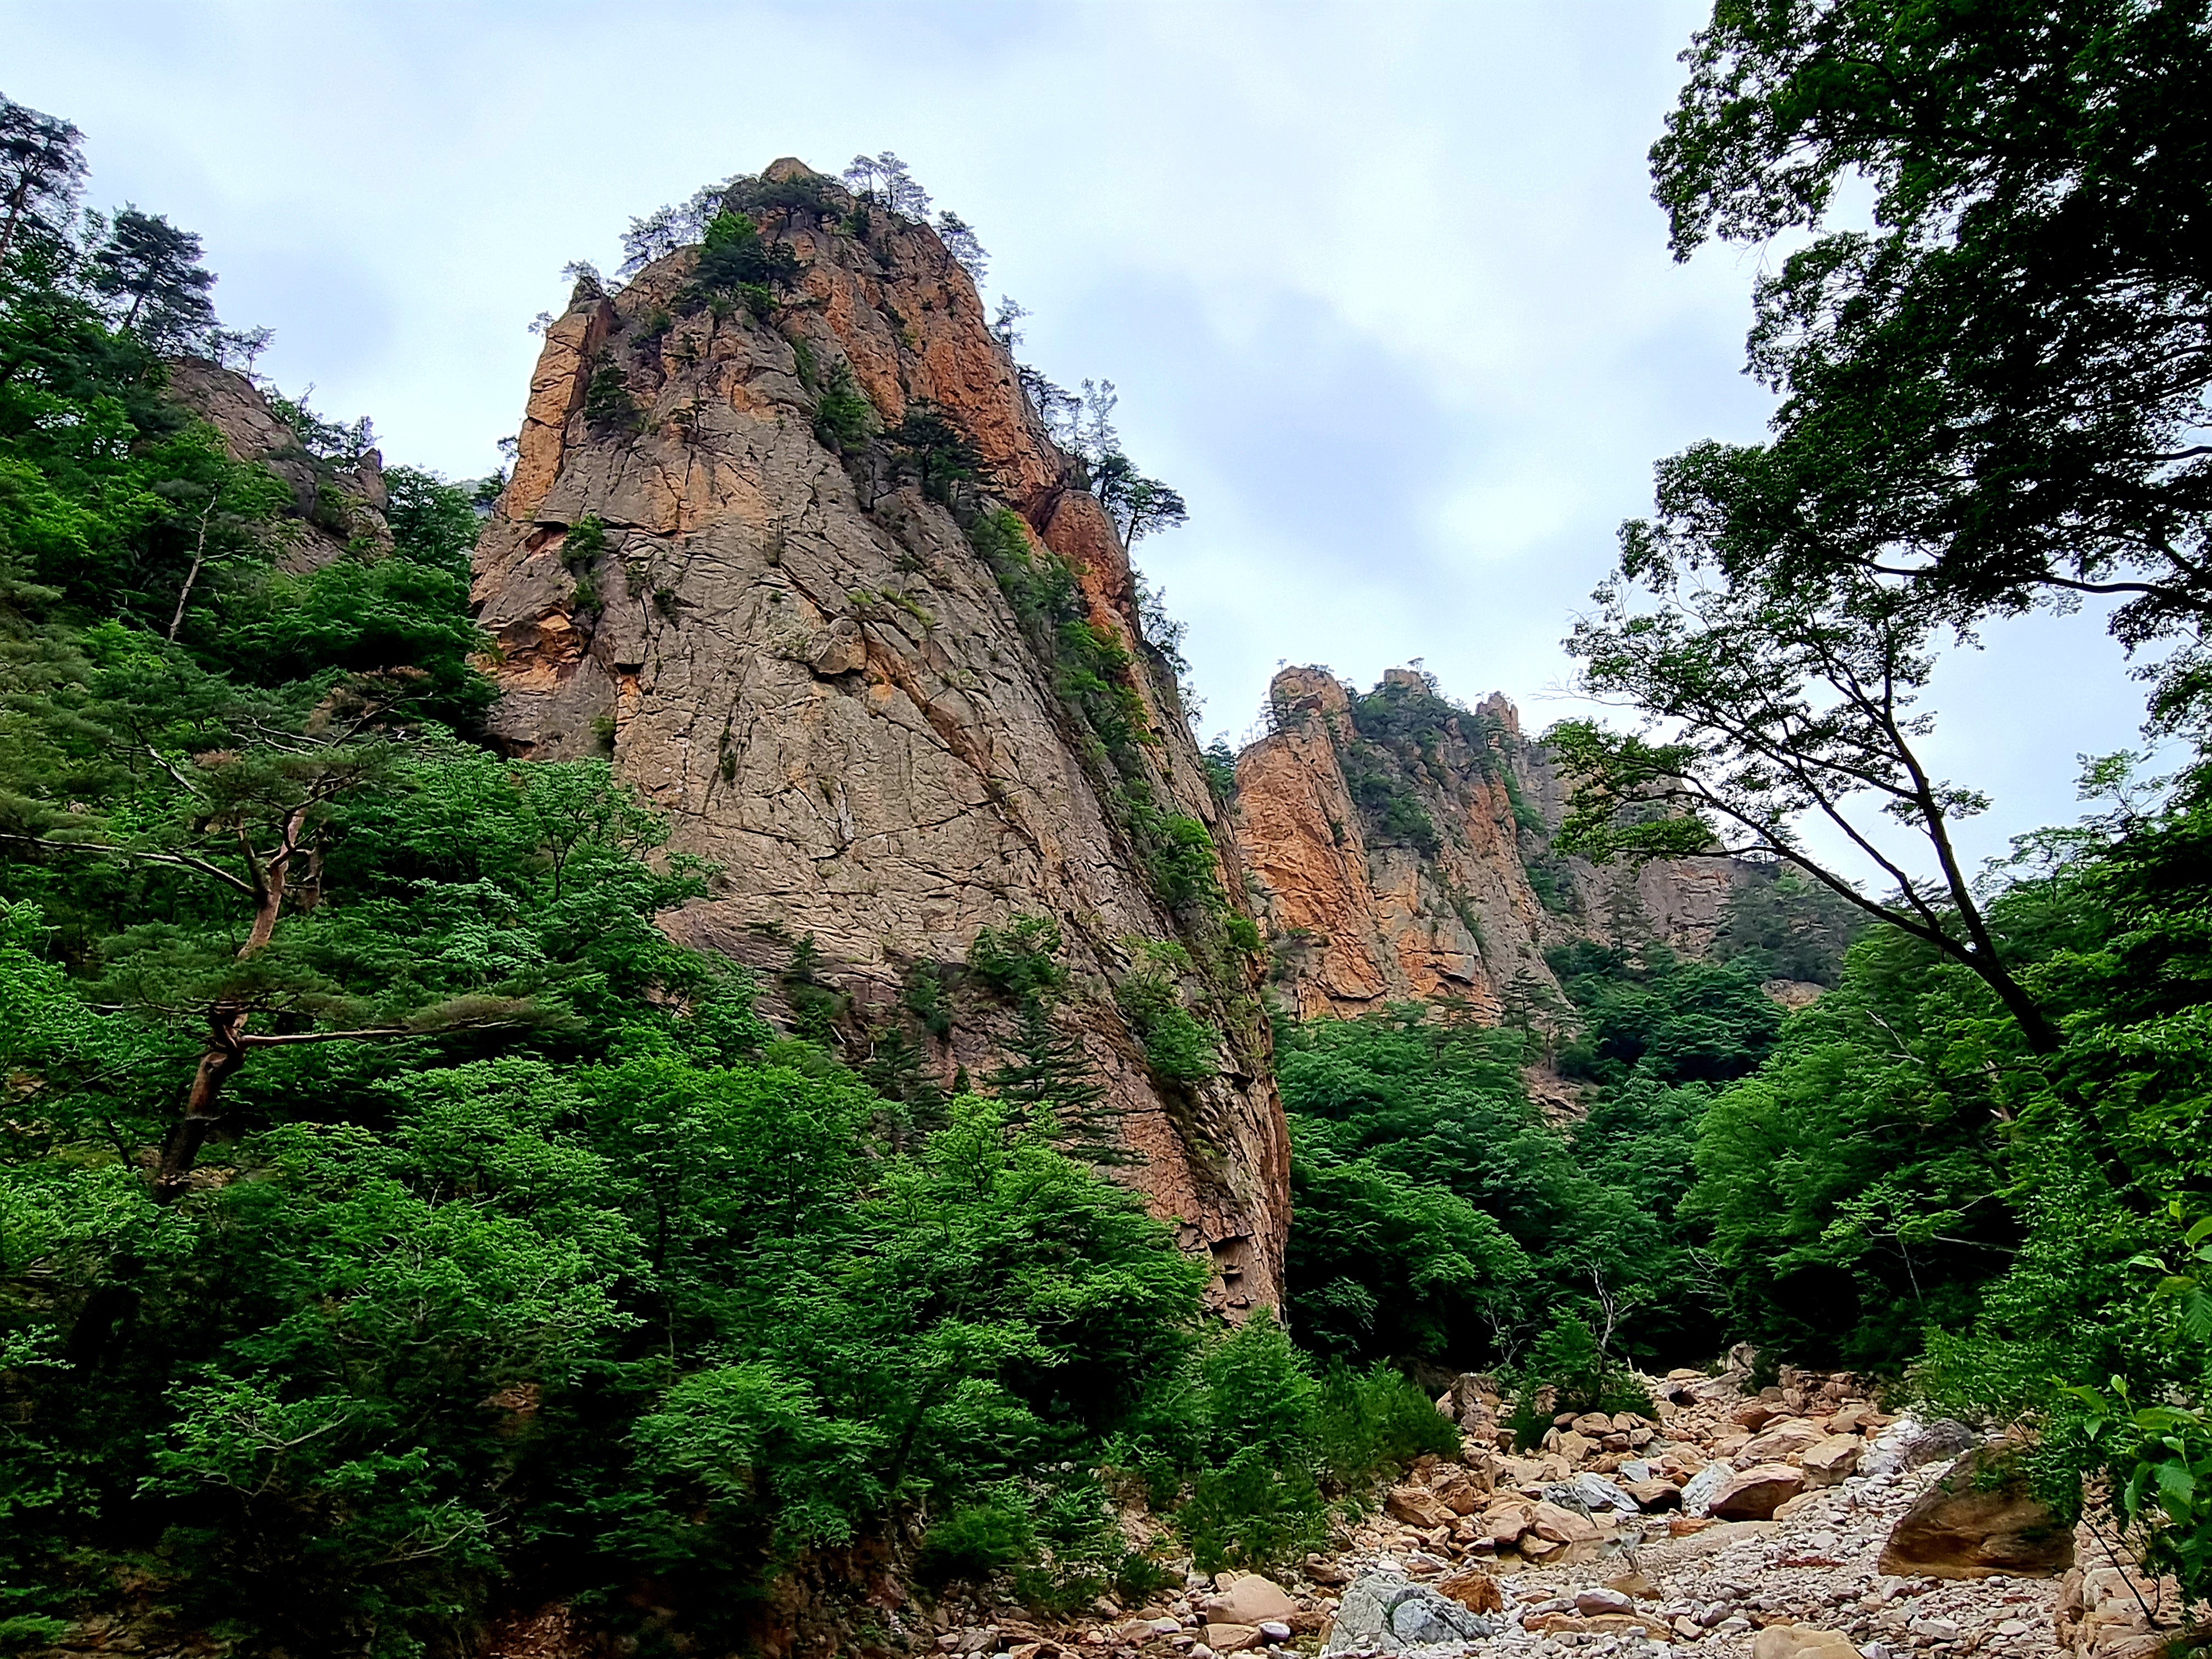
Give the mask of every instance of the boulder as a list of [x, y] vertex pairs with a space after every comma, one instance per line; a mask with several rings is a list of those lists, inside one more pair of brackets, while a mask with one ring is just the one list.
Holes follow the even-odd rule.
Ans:
[[1792, 1418], [1778, 1420], [1766, 1426], [1743, 1447], [1738, 1456], [1747, 1464], [1780, 1462], [1800, 1453], [1825, 1437], [1823, 1426], [1807, 1419]]
[[2074, 1562], [2074, 1534], [2031, 1490], [2017, 1454], [2009, 1449], [1987, 1446], [1969, 1454], [1929, 1486], [1895, 1523], [1878, 1564], [1884, 1573], [1960, 1579], [1981, 1578], [1998, 1574], [2047, 1577], [2064, 1572]]
[[1442, 1468], [1440, 1477], [1433, 1480], [1429, 1489], [1432, 1497], [1455, 1515], [1462, 1516], [1473, 1514], [1482, 1508], [1486, 1495], [1473, 1474], [1458, 1466], [1446, 1465]]
[[1683, 1499], [1683, 1489], [1665, 1480], [1648, 1479], [1626, 1482], [1622, 1490], [1637, 1503], [1639, 1509], [1647, 1511], [1662, 1511], [1680, 1508]]
[[1504, 1608], [1503, 1592], [1495, 1577], [1480, 1567], [1467, 1567], [1437, 1583], [1437, 1590], [1477, 1614], [1501, 1613]]
[[1766, 1424], [1784, 1414], [1775, 1403], [1759, 1399], [1745, 1401], [1730, 1413], [1730, 1420], [1748, 1431], [1755, 1432], [1765, 1427]]
[[1944, 1418], [1929, 1425], [1906, 1448], [1905, 1460], [1906, 1468], [1917, 1468], [1961, 1455], [1975, 1446], [1977, 1436], [1966, 1424]]
[[1860, 1659], [1857, 1646], [1846, 1633], [1837, 1631], [1796, 1625], [1775, 1625], [1760, 1630], [1753, 1644], [1753, 1659]]
[[1436, 1644], [1461, 1644], [1486, 1639], [1498, 1633], [1498, 1622], [1472, 1611], [1434, 1589], [1387, 1574], [1364, 1575], [1346, 1589], [1322, 1652], [1331, 1655], [1362, 1651], [1398, 1654], [1413, 1646]]
[[1766, 1463], [1733, 1472], [1711, 1501], [1707, 1512], [1724, 1521], [1768, 1520], [1775, 1510], [1803, 1490], [1805, 1479], [1802, 1470], [1785, 1464]]
[[1500, 1547], [1511, 1544], [1530, 1528], [1535, 1519], [1535, 1506], [1525, 1498], [1516, 1497], [1493, 1504], [1482, 1516], [1480, 1523], [1492, 1540]]
[[1317, 1553], [1310, 1553], [1304, 1565], [1304, 1576], [1314, 1583], [1331, 1587], [1340, 1587], [1351, 1582], [1351, 1575], [1340, 1565]]
[[1896, 1419], [1867, 1445], [1858, 1472], [1870, 1475], [1887, 1475], [1960, 1455], [1975, 1444], [1976, 1436], [1966, 1425], [1949, 1419], [1926, 1423], [1908, 1412]]
[[1424, 1488], [1413, 1486], [1401, 1486], [1391, 1488], [1385, 1497], [1384, 1508], [1390, 1516], [1406, 1525], [1424, 1530], [1448, 1525], [1455, 1518], [1455, 1513]]
[[1595, 1512], [1607, 1510], [1624, 1514], [1636, 1513], [1640, 1506], [1629, 1493], [1599, 1474], [1585, 1472], [1578, 1474], [1571, 1481], [1547, 1487], [1543, 1494], [1546, 1500], [1571, 1509], [1578, 1504]]
[[1545, 1501], [1535, 1504], [1529, 1528], [1540, 1538], [1560, 1543], [1595, 1540], [1603, 1535], [1601, 1528], [1591, 1520], [1571, 1510]]
[[1264, 1639], [1256, 1626], [1237, 1623], [1209, 1623], [1203, 1627], [1205, 1644], [1217, 1654], [1245, 1651], [1259, 1647]]
[[1600, 1413], [1588, 1413], [1577, 1416], [1571, 1425], [1577, 1432], [1593, 1438], [1601, 1439], [1603, 1436], [1613, 1431], [1615, 1425], [1611, 1416]]
[[1208, 1619], [1232, 1624], [1258, 1625], [1265, 1621], [1287, 1619], [1297, 1611], [1298, 1603], [1285, 1590], [1262, 1575], [1242, 1575], [1232, 1579], [1218, 1594], [1204, 1599], [1198, 1610]]
[[1553, 1447], [1571, 1466], [1580, 1462], [1597, 1447], [1597, 1442], [1584, 1436], [1575, 1429], [1556, 1431], [1557, 1437]]
[[1735, 1471], [1727, 1463], [1716, 1461], [1689, 1478], [1681, 1489], [1680, 1505], [1686, 1513], [1698, 1516], [1708, 1514], [1713, 1500], [1735, 1476]]
[[1798, 1461], [1810, 1486], [1825, 1486], [1838, 1485], [1855, 1470], [1864, 1449], [1864, 1443], [1854, 1434], [1831, 1434], [1802, 1449]]

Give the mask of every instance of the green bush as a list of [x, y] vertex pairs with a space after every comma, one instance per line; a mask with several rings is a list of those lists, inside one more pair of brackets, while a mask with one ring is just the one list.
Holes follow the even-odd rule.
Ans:
[[878, 423], [873, 403], [854, 384], [848, 367], [842, 362], [834, 364], [816, 403], [814, 430], [819, 441], [840, 454], [849, 453], [864, 444]]
[[1656, 1408], [1648, 1392], [1631, 1376], [1626, 1366], [1602, 1352], [1588, 1324], [1573, 1314], [1563, 1311], [1538, 1339], [1513, 1380], [1514, 1407], [1507, 1423], [1523, 1452], [1534, 1448], [1557, 1413], [1564, 1412], [1654, 1414]]
[[1257, 1446], [1237, 1450], [1226, 1462], [1198, 1476], [1191, 1500], [1177, 1513], [1178, 1525], [1200, 1571], [1212, 1572], [1233, 1566], [1256, 1571], [1295, 1562], [1327, 1543], [1328, 1530], [1325, 1503], [1310, 1470], [1297, 1464], [1284, 1466]]
[[641, 424], [641, 411], [629, 388], [626, 374], [618, 365], [608, 362], [595, 368], [588, 380], [581, 410], [586, 422], [596, 434], [627, 434], [635, 432]]
[[927, 1529], [916, 1564], [917, 1575], [926, 1583], [940, 1585], [957, 1579], [977, 1583], [1030, 1558], [1036, 1546], [1035, 1529], [1025, 1498], [1017, 1486], [1006, 1483], [988, 1490], [980, 1501], [958, 1507]]
[[735, 295], [751, 289], [774, 304], [774, 295], [794, 287], [800, 268], [795, 254], [787, 242], [765, 243], [754, 220], [748, 214], [724, 210], [709, 223], [694, 268], [693, 286], [699, 293]]
[[1321, 1468], [1339, 1488], [1358, 1488], [1394, 1467], [1408, 1464], [1421, 1455], [1456, 1455], [1460, 1432], [1419, 1388], [1393, 1366], [1379, 1364], [1361, 1373], [1338, 1364], [1324, 1373], [1314, 1414], [1314, 1431]]
[[1067, 975], [1057, 960], [1064, 944], [1056, 921], [1043, 915], [1017, 915], [1003, 932], [988, 926], [979, 928], [969, 950], [968, 968], [978, 981], [1000, 997], [1017, 1004], [1036, 999], [1050, 1000], [1066, 988]]
[[1158, 1078], [1193, 1084], [1218, 1074], [1218, 1040], [1216, 1033], [1188, 1011], [1174, 981], [1163, 973], [1146, 969], [1127, 975], [1115, 988], [1115, 1000], [1142, 1042], [1149, 1066]]

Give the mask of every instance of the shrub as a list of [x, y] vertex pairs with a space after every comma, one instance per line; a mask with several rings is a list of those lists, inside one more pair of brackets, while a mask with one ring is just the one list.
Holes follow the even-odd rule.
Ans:
[[1634, 1381], [1626, 1368], [1603, 1353], [1588, 1325], [1568, 1311], [1559, 1312], [1551, 1328], [1538, 1338], [1514, 1382], [1515, 1407], [1507, 1422], [1523, 1451], [1538, 1443], [1557, 1413], [1570, 1411], [1651, 1414], [1656, 1409], [1648, 1392]]
[[977, 1582], [1028, 1558], [1036, 1547], [1036, 1537], [1028, 1506], [1019, 1488], [1010, 1482], [994, 1487], [979, 1501], [958, 1507], [928, 1528], [915, 1567], [924, 1583], [940, 1585], [954, 1580]]
[[744, 213], [725, 210], [709, 223], [694, 269], [693, 287], [702, 294], [736, 294], [745, 289], [756, 289], [773, 305], [775, 294], [792, 289], [801, 267], [787, 243], [764, 243], [752, 218]]
[[876, 423], [876, 412], [871, 400], [854, 386], [848, 366], [840, 362], [832, 365], [825, 385], [817, 400], [814, 428], [817, 440], [839, 454], [848, 453], [865, 442]]
[[1340, 1364], [1332, 1366], [1322, 1378], [1313, 1419], [1319, 1462], [1331, 1480], [1342, 1487], [1357, 1487], [1395, 1464], [1404, 1464], [1424, 1454], [1455, 1455], [1460, 1444], [1457, 1427], [1436, 1410], [1433, 1401], [1407, 1377], [1389, 1364], [1380, 1363], [1362, 1373]]
[[1048, 916], [1019, 915], [1002, 932], [987, 926], [979, 929], [969, 954], [969, 969], [987, 988], [1012, 1002], [1020, 1003], [1034, 999], [1049, 999], [1066, 988], [1067, 975], [1056, 959], [1064, 945], [1056, 922]]
[[588, 381], [581, 409], [586, 422], [595, 434], [634, 433], [641, 424], [641, 410], [629, 387], [624, 372], [614, 363], [605, 363], [597, 368]]
[[1256, 1570], [1297, 1560], [1327, 1543], [1328, 1519], [1325, 1504], [1311, 1473], [1299, 1464], [1282, 1465], [1258, 1446], [1247, 1446], [1218, 1468], [1199, 1475], [1191, 1500], [1177, 1513], [1177, 1522], [1200, 1570], [1211, 1572], [1231, 1566]]
[[1175, 981], [1156, 969], [1129, 974], [1116, 988], [1115, 1000], [1142, 1042], [1149, 1067], [1158, 1079], [1186, 1083], [1200, 1082], [1218, 1074], [1218, 1035], [1186, 1009]]

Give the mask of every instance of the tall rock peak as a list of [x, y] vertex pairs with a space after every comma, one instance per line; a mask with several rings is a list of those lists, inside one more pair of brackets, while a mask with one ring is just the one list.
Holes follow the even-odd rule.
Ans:
[[1357, 1015], [1396, 1001], [1460, 1002], [1484, 1020], [1538, 1019], [1562, 1005], [1545, 951], [1575, 937], [1632, 943], [1650, 939], [1694, 952], [1711, 944], [1741, 872], [1727, 860], [1680, 860], [1638, 870], [1599, 869], [1549, 851], [1570, 791], [1542, 746], [1522, 737], [1517, 710], [1498, 693], [1470, 708], [1446, 701], [1431, 677], [1414, 668], [1389, 669], [1372, 692], [1357, 695], [1322, 667], [1284, 668], [1269, 688], [1269, 733], [1244, 750], [1237, 763], [1237, 836], [1259, 894], [1279, 995], [1303, 1016]]
[[[551, 758], [601, 755], [672, 819], [674, 846], [717, 866], [710, 896], [665, 919], [678, 938], [757, 966], [860, 1064], [897, 1032], [941, 1085], [999, 1066], [1016, 1016], [969, 963], [979, 933], [1043, 916], [1057, 926], [1072, 985], [1059, 1015], [1103, 1081], [1128, 1163], [1121, 1172], [1216, 1270], [1212, 1299], [1230, 1313], [1278, 1300], [1288, 1216], [1286, 1140], [1273, 1078], [1236, 842], [1174, 698], [1141, 642], [1127, 558], [1109, 519], [1036, 417], [969, 276], [928, 228], [860, 204], [833, 182], [787, 158], [732, 193], [768, 247], [788, 250], [789, 292], [702, 282], [700, 249], [670, 253], [612, 295], [584, 291], [549, 330], [532, 383], [514, 476], [478, 546], [475, 595], [500, 653], [495, 733], [516, 752]], [[1214, 1031], [1215, 1074], [1168, 1076], [1146, 1046], [1164, 981], [1170, 997]]]

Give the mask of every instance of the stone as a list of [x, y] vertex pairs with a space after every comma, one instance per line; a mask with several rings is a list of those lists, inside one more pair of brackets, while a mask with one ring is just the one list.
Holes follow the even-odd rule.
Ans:
[[1237, 1623], [1221, 1623], [1209, 1622], [1203, 1626], [1205, 1644], [1218, 1654], [1245, 1651], [1260, 1646], [1263, 1639], [1260, 1632], [1255, 1626]]
[[1571, 1466], [1580, 1462], [1596, 1448], [1597, 1443], [1582, 1435], [1579, 1431], [1571, 1429], [1556, 1431], [1558, 1437], [1553, 1448]]
[[1391, 1488], [1385, 1496], [1384, 1507], [1387, 1513], [1404, 1524], [1425, 1530], [1451, 1523], [1455, 1513], [1424, 1488], [1413, 1486], [1401, 1486]]
[[1544, 1495], [1547, 1500], [1571, 1509], [1579, 1504], [1593, 1511], [1609, 1510], [1626, 1514], [1636, 1513], [1640, 1506], [1629, 1493], [1595, 1473], [1586, 1472], [1577, 1474], [1572, 1481], [1547, 1487]]
[[1766, 1463], [1733, 1472], [1709, 1503], [1708, 1512], [1723, 1521], [1768, 1520], [1775, 1510], [1804, 1489], [1804, 1476], [1801, 1470], [1785, 1464]]
[[1622, 1490], [1634, 1500], [1640, 1510], [1650, 1511], [1662, 1511], [1680, 1508], [1683, 1499], [1683, 1489], [1665, 1480], [1648, 1479], [1626, 1482]]
[[1310, 1553], [1304, 1563], [1304, 1577], [1312, 1583], [1330, 1587], [1340, 1587], [1352, 1582], [1352, 1575], [1338, 1564], [1316, 1553]]
[[1477, 1614], [1503, 1613], [1504, 1596], [1498, 1581], [1490, 1572], [1479, 1567], [1468, 1567], [1437, 1582], [1437, 1589]]
[[1457, 1516], [1465, 1517], [1482, 1509], [1486, 1494], [1474, 1475], [1466, 1469], [1454, 1466], [1443, 1466], [1438, 1478], [1432, 1481], [1429, 1489], [1434, 1498]]
[[1256, 1627], [1260, 1635], [1269, 1643], [1279, 1644], [1290, 1641], [1294, 1634], [1292, 1628], [1287, 1622], [1272, 1620], [1261, 1621]]
[[1778, 1623], [1761, 1630], [1753, 1643], [1753, 1659], [1860, 1659], [1856, 1644], [1842, 1631]]
[[1386, 1574], [1364, 1575], [1346, 1589], [1322, 1651], [1326, 1655], [1365, 1650], [1396, 1655], [1414, 1645], [1480, 1641], [1498, 1634], [1498, 1622], [1473, 1612], [1433, 1589]]
[[1864, 1442], [1851, 1433], [1832, 1434], [1806, 1447], [1799, 1455], [1799, 1466], [1804, 1470], [1808, 1484], [1818, 1487], [1838, 1485], [1854, 1471], [1864, 1450]]
[[1257, 1625], [1266, 1620], [1286, 1619], [1297, 1612], [1298, 1603], [1287, 1591], [1263, 1575], [1236, 1575], [1217, 1595], [1204, 1599], [1199, 1610], [1207, 1616], [1229, 1623]]
[[1538, 1503], [1534, 1507], [1529, 1524], [1530, 1529], [1540, 1538], [1567, 1544], [1595, 1540], [1602, 1535], [1601, 1530], [1593, 1521], [1577, 1512], [1547, 1501]]
[[1534, 1520], [1535, 1503], [1517, 1494], [1494, 1498], [1480, 1516], [1480, 1523], [1489, 1535], [1501, 1544], [1509, 1543], [1528, 1529]]
[[2057, 1576], [2074, 1565], [2074, 1534], [2033, 1492], [2016, 1453], [2004, 1447], [1984, 1447], [1969, 1454], [1923, 1491], [1893, 1527], [1879, 1559], [1883, 1573], [1957, 1579], [1982, 1578], [2001, 1574], [2035, 1577]]
[[1680, 1490], [1680, 1507], [1687, 1514], [1699, 1516], [1709, 1513], [1712, 1501], [1732, 1480], [1736, 1472], [1728, 1463], [1715, 1462], [1692, 1475]]
[[1943, 1419], [1930, 1424], [1907, 1447], [1905, 1464], [1909, 1468], [1917, 1468], [1963, 1454], [1975, 1445], [1977, 1438], [1972, 1428], [1954, 1419]]
[[1613, 1430], [1614, 1425], [1611, 1417], [1601, 1413], [1588, 1413], [1577, 1417], [1571, 1425], [1577, 1432], [1592, 1438], [1601, 1438]]
[[1743, 1402], [1730, 1413], [1729, 1420], [1753, 1432], [1756, 1432], [1770, 1422], [1784, 1414], [1771, 1403], [1761, 1399], [1753, 1399]]
[[1621, 1613], [1632, 1612], [1634, 1607], [1632, 1598], [1620, 1591], [1607, 1588], [1597, 1587], [1578, 1590], [1573, 1596], [1573, 1605], [1577, 1613], [1587, 1615], [1613, 1613]]
[[1782, 1462], [1800, 1453], [1825, 1437], [1822, 1426], [1804, 1419], [1784, 1419], [1769, 1425], [1744, 1446], [1737, 1457], [1746, 1464]]

